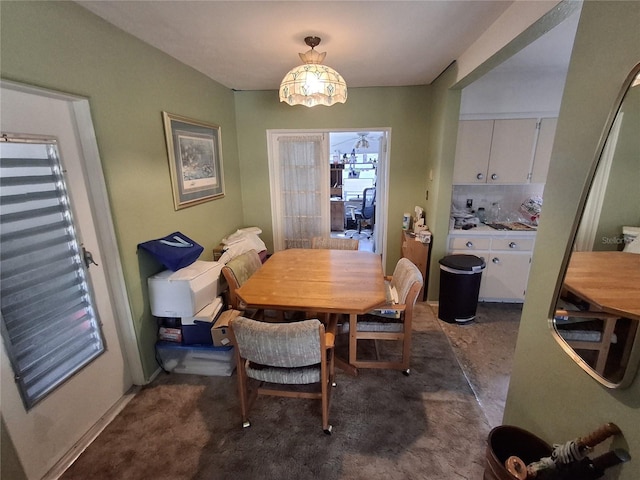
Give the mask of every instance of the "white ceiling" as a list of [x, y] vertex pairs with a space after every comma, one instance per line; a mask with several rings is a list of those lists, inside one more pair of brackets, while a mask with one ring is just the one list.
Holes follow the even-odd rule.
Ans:
[[[277, 90], [284, 74], [301, 62], [297, 53], [309, 50], [303, 38], [312, 35], [321, 37], [322, 43], [315, 49], [328, 53], [324, 62], [338, 71], [350, 87], [428, 85], [469, 47], [513, 2], [500, 0], [326, 1], [279, 1], [157, 0], [147, 1], [85, 0], [77, 3], [114, 25], [179, 60], [229, 88], [237, 90]], [[578, 16], [574, 14], [572, 22], [565, 21], [498, 67], [505, 70], [521, 69], [562, 70], [567, 67]], [[332, 150], [350, 151], [349, 143], [358, 139], [356, 132], [332, 133]], [[378, 151], [374, 135], [370, 135], [372, 152]]]
[[139, 1], [88, 0], [76, 2], [114, 25], [152, 45], [231, 89], [242, 90], [277, 90], [284, 75], [292, 68], [301, 63], [297, 53], [310, 49], [303, 41], [306, 36], [319, 36], [323, 41], [315, 50], [328, 52], [324, 63], [336, 69], [351, 87], [424, 85], [431, 83], [450, 63], [460, 56], [513, 2], [505, 0], [423, 1]]

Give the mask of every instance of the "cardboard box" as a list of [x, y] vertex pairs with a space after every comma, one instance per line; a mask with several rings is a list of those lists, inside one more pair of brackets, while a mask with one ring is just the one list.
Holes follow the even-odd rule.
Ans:
[[211, 336], [213, 341], [213, 345], [219, 347], [230, 346], [231, 342], [229, 324], [231, 320], [242, 314], [241, 311], [231, 309], [221, 313], [211, 329]]
[[158, 337], [159, 340], [175, 342], [182, 343], [182, 332], [180, 328], [160, 327], [159, 326]]

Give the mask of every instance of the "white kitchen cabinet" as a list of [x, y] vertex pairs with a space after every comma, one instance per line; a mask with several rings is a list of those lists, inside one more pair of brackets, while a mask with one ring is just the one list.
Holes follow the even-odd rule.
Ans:
[[494, 236], [486, 235], [475, 235], [455, 234], [449, 236], [449, 254], [472, 254], [484, 259], [486, 267], [482, 274], [479, 297], [479, 301], [486, 301], [520, 303], [524, 301], [526, 287], [528, 279], [534, 242], [534, 236], [527, 236], [503, 234]]
[[[486, 174], [488, 167], [491, 148], [491, 141], [493, 132], [494, 120], [467, 120], [459, 122], [456, 149], [456, 156], [454, 166], [453, 183], [486, 183]], [[481, 178], [477, 177], [481, 174]]]
[[530, 182], [533, 183], [545, 183], [550, 163], [553, 143], [557, 124], [557, 118], [542, 118], [540, 123], [534, 158]]
[[537, 133], [536, 126], [538, 122], [536, 118], [525, 118], [521, 119], [477, 120], [462, 120], [459, 124], [453, 179], [453, 184], [469, 184], [478, 183], [501, 184], [521, 184], [529, 182], [532, 161]]

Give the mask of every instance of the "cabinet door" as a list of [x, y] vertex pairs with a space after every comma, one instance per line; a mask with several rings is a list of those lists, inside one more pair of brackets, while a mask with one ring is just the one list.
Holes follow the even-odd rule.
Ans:
[[486, 183], [487, 170], [491, 148], [491, 143], [494, 120], [465, 120], [459, 122], [456, 149], [456, 156], [454, 165], [453, 184]]
[[489, 300], [494, 300], [510, 302], [522, 302], [524, 299], [530, 265], [531, 255], [529, 252], [523, 253], [491, 252], [489, 258], [485, 258], [487, 266], [483, 274], [483, 278], [480, 291], [480, 299]]
[[542, 118], [539, 129], [531, 177], [531, 183], [545, 183], [549, 167], [553, 143], [557, 122], [557, 118]]
[[537, 119], [507, 119], [503, 120], [495, 120], [493, 131], [489, 164], [487, 175], [487, 183], [527, 183], [531, 165], [536, 134]]

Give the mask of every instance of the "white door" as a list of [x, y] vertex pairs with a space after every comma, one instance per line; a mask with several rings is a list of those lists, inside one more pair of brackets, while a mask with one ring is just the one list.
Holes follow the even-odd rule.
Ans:
[[[286, 192], [289, 181], [283, 177], [281, 140], [290, 143], [299, 139], [301, 143], [314, 142], [313, 152], [320, 155], [319, 164], [310, 169], [306, 166], [300, 164], [301, 170], [304, 174], [302, 185], [309, 187], [313, 184], [313, 189], [309, 188], [309, 205], [314, 213], [308, 217], [314, 219], [314, 225], [307, 230], [321, 236], [330, 236], [330, 171], [329, 134], [342, 131], [335, 129], [329, 130], [271, 130], [267, 131], [271, 201], [274, 238], [274, 249], [278, 251], [292, 246], [309, 248], [311, 235], [307, 245], [305, 237], [298, 241], [288, 241], [286, 232], [287, 214], [285, 207], [289, 206], [286, 199], [291, 192]], [[388, 201], [391, 129], [367, 129], [371, 136], [376, 136], [379, 144], [376, 171], [376, 201], [374, 239], [375, 253], [381, 254], [383, 265], [386, 261], [386, 246], [388, 215]], [[343, 131], [354, 132], [354, 129], [344, 129]], [[305, 188], [301, 188], [298, 192], [302, 195]]]
[[[20, 397], [4, 345], [0, 346], [2, 381], [2, 415], [28, 479], [40, 479], [119, 401], [135, 381], [141, 383], [142, 373], [128, 309], [122, 306], [123, 282], [112, 274], [120, 270], [119, 256], [105, 229], [105, 216], [111, 226], [108, 204], [97, 205], [95, 187], [105, 186], [100, 172], [86, 163], [88, 150], [92, 143], [97, 157], [88, 105], [78, 107], [79, 99], [23, 88], [3, 81], [1, 95], [2, 133], [33, 135], [44, 135], [57, 138], [60, 160], [63, 167], [78, 237], [98, 265], [88, 270], [106, 347], [106, 351], [27, 411]], [[94, 221], [94, 214], [101, 217]]]

